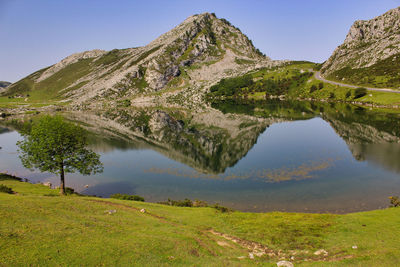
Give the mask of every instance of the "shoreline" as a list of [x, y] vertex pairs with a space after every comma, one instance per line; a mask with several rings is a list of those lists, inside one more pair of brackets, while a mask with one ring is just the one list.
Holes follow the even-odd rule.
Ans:
[[[213, 205], [203, 200], [193, 200], [189, 199], [181, 200], [175, 200], [170, 198], [166, 198], [174, 202], [183, 202], [187, 200], [191, 201], [192, 203], [197, 202], [205, 203], [207, 206], [188, 206], [170, 205], [166, 205], [167, 201], [155, 202], [151, 202], [144, 200], [143, 202], [152, 204], [168, 206], [183, 207], [188, 208], [209, 207], [213, 207], [216, 205], [221, 208], [225, 208], [231, 212], [238, 212], [252, 214], [256, 214], [275, 213], [277, 212], [291, 214], [308, 214], [331, 215], [344, 215], [353, 214], [383, 210], [390, 208], [389, 203], [387, 207], [375, 208], [365, 210], [361, 210], [346, 212], [335, 212], [303, 211], [293, 211], [279, 210], [257, 211], [249, 211], [234, 209], [229, 207], [221, 206], [217, 203]], [[8, 176], [12, 179], [22, 182], [27, 183], [34, 185], [40, 185], [45, 186], [52, 190], [58, 190], [58, 187], [52, 187], [52, 184], [48, 182], [32, 182], [27, 178], [23, 178], [7, 173], [1, 172], [0, 176]], [[83, 193], [76, 192], [73, 188], [67, 187], [71, 191], [73, 192], [68, 195], [76, 195], [84, 197], [90, 197], [104, 199], [106, 200], [115, 199], [111, 197], [106, 197], [95, 195], [81, 194]], [[127, 195], [129, 194], [114, 193], [121, 195]], [[1, 185], [1, 179], [0, 182]]]

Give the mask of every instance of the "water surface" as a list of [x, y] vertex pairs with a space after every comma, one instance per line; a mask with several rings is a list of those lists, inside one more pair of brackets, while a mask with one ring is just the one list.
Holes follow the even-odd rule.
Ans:
[[[231, 153], [220, 153], [203, 161], [201, 153], [192, 154], [178, 147], [165, 150], [154, 144], [139, 139], [105, 135], [95, 131], [91, 136], [91, 148], [101, 154], [101, 159], [104, 164], [104, 173], [91, 176], [83, 176], [76, 174], [67, 174], [66, 184], [81, 193], [106, 197], [114, 193], [122, 193], [142, 195], [149, 202], [164, 201], [169, 198], [176, 199], [190, 198], [204, 200], [210, 203], [219, 203], [237, 210], [261, 212], [266, 211], [334, 212], [340, 213], [388, 207], [388, 196], [400, 194], [400, 157], [399, 130], [396, 125], [397, 115], [387, 115], [353, 107], [316, 104], [299, 104], [274, 102], [253, 104], [222, 103], [213, 106], [223, 111], [228, 117], [232, 112], [239, 116], [258, 116], [267, 119], [267, 126], [255, 129], [243, 130], [245, 137], [221, 141]], [[58, 178], [52, 174], [33, 172], [23, 168], [19, 160], [15, 143], [22, 138], [18, 132], [8, 128], [2, 128], [0, 136], [0, 171], [7, 171], [29, 179], [34, 182], [50, 181], [57, 186]], [[238, 147], [248, 147], [247, 151], [235, 152]]]

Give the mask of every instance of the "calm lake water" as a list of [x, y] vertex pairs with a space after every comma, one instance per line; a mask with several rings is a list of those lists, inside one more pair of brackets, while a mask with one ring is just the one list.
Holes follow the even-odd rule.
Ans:
[[[154, 145], [141, 141], [115, 137], [110, 138], [97, 133], [91, 136], [91, 148], [100, 153], [104, 168], [104, 173], [92, 176], [83, 176], [75, 174], [67, 174], [66, 184], [81, 193], [106, 197], [114, 193], [138, 194], [150, 202], [164, 201], [169, 198], [177, 200], [186, 198], [204, 200], [210, 203], [219, 203], [237, 210], [262, 212], [270, 211], [329, 212], [340, 213], [384, 208], [389, 205], [388, 197], [392, 195], [400, 195], [400, 150], [399, 117], [395, 114], [382, 114], [374, 111], [343, 105], [279, 102], [238, 104], [231, 101], [213, 105], [227, 115], [234, 113], [245, 116], [251, 115], [266, 118], [271, 122], [256, 135], [255, 143], [250, 146], [247, 152], [224, 167], [211, 170], [204, 166], [197, 167], [167, 153], [163, 153]], [[49, 181], [58, 186], [58, 178], [52, 174], [33, 172], [23, 168], [18, 157], [16, 142], [22, 138], [17, 131], [4, 127], [0, 131], [0, 172], [9, 172], [36, 182]], [[185, 157], [198, 157], [186, 153]], [[214, 157], [214, 161], [222, 160]]]

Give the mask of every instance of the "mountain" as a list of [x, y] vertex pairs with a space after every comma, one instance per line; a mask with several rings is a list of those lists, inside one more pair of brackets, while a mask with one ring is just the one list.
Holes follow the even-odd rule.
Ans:
[[20, 94], [43, 99], [50, 99], [71, 100], [75, 103], [83, 103], [90, 104], [104, 100], [109, 100], [127, 98], [140, 94], [150, 94], [171, 88], [188, 89], [198, 92], [223, 78], [247, 72], [257, 66], [274, 64], [271, 60], [254, 47], [251, 40], [225, 19], [219, 19], [213, 14], [205, 13], [192, 16], [176, 27], [145, 46], [125, 49], [115, 49], [110, 51], [96, 50], [88, 51], [71, 55], [56, 64], [38, 71], [13, 84], [7, 91], [6, 95]]
[[341, 80], [350, 83], [369, 86], [380, 87], [387, 87], [400, 88], [400, 7], [388, 11], [382, 15], [370, 20], [357, 20], [351, 27], [343, 44], [336, 48], [331, 57], [322, 65], [321, 72], [325, 78], [336, 80]]
[[5, 91], [5, 88], [9, 86], [11, 83], [9, 82], [4, 81], [0, 81], [0, 93], [3, 91]]
[[4, 81], [0, 81], [0, 88], [4, 88], [10, 85], [12, 83]]
[[105, 151], [111, 148], [107, 145], [108, 140], [119, 140], [124, 141], [132, 148], [152, 149], [172, 159], [183, 163], [203, 173], [215, 174], [222, 173], [229, 167], [234, 166], [255, 144], [259, 135], [273, 122], [281, 122], [281, 119], [260, 119], [243, 115], [227, 115], [213, 109], [190, 118], [176, 112], [169, 113], [161, 110], [140, 110], [128, 109], [122, 116], [120, 111], [108, 112], [100, 116], [92, 112], [70, 112], [64, 114], [69, 120], [78, 122], [96, 136], [98, 141], [104, 139], [91, 147], [97, 151]]

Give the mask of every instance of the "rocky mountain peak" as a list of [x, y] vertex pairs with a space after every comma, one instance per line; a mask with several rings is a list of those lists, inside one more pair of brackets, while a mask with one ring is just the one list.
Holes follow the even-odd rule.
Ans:
[[256, 64], [269, 64], [270, 60], [257, 49], [253, 45], [251, 40], [238, 29], [226, 20], [217, 18], [215, 14], [205, 13], [188, 17], [180, 24], [168, 32], [163, 34], [147, 45], [142, 47], [123, 49], [115, 49], [110, 51], [94, 50], [74, 54], [67, 57], [55, 65], [32, 74], [11, 86], [7, 94], [23, 94], [35, 90], [44, 94], [48, 91], [56, 92], [58, 98], [66, 98], [78, 103], [109, 98], [113, 99], [131, 96], [139, 93], [144, 94], [162, 90], [168, 87], [178, 87], [183, 90], [190, 87], [210, 86], [211, 83], [225, 77], [240, 74]]
[[348, 67], [355, 69], [369, 67], [385, 59], [400, 53], [400, 6], [370, 20], [357, 20], [351, 27], [342, 45], [336, 48], [332, 55], [324, 64], [321, 70], [324, 75], [327, 76], [334, 75], [334, 73]]
[[390, 37], [392, 34], [400, 32], [400, 7], [398, 7], [389, 11], [382, 15], [370, 20], [358, 20], [354, 22], [349, 31], [344, 42], [345, 44], [349, 44], [355, 42], [366, 41], [379, 40], [386, 37]]

